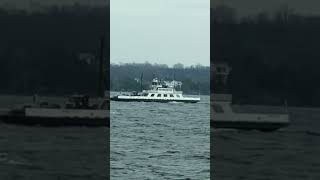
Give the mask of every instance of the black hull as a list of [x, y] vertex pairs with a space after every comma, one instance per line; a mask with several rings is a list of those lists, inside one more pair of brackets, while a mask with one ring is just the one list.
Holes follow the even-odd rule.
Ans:
[[281, 128], [285, 127], [289, 125], [289, 123], [275, 123], [277, 122], [271, 123], [252, 122], [248, 122], [242, 121], [242, 122], [224, 121], [216, 121], [212, 120], [210, 124], [212, 128], [223, 128], [236, 129], [247, 130], [251, 130], [270, 131], [274, 131]]
[[200, 101], [196, 100], [164, 100], [148, 99], [120, 99], [116, 97], [112, 97], [111, 100], [111, 101], [115, 101], [130, 102], [159, 102], [163, 103], [176, 102], [191, 103], [196, 103]]
[[8, 124], [24, 125], [29, 126], [52, 126], [56, 127], [61, 126], [79, 126], [98, 127], [102, 126], [106, 127], [109, 127], [109, 118], [107, 119], [101, 119], [95, 118], [97, 119], [79, 118], [53, 118], [33, 117], [20, 116], [8, 115], [3, 115], [5, 116], [0, 116], [0, 122]]

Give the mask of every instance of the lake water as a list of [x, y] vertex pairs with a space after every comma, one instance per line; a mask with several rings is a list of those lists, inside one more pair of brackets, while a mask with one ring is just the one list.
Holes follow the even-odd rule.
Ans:
[[212, 163], [213, 179], [236, 180], [268, 180], [279, 179], [284, 180], [299, 179], [309, 179], [315, 180], [320, 179], [320, 160], [319, 156], [320, 150], [320, 108], [297, 108], [291, 107], [289, 110], [291, 122], [291, 126], [272, 132], [249, 131], [212, 129], [211, 133]]
[[44, 127], [31, 127], [8, 125], [0, 124], [0, 180], [41, 180], [45, 179], [54, 180], [60, 180], [64, 179], [73, 180], [95, 180], [108, 179], [109, 176], [107, 170], [109, 161], [107, 157], [108, 150], [107, 135], [109, 130], [105, 128], [67, 127], [52, 128]]
[[146, 179], [210, 179], [210, 115], [209, 96], [202, 96], [201, 102], [193, 104], [185, 103], [127, 102], [119, 102], [111, 101], [110, 112], [111, 119], [110, 130], [110, 139], [111, 179], [137, 179], [141, 180]]
[[[0, 123], [0, 179], [3, 180], [44, 180], [42, 179], [57, 180], [67, 179], [70, 180], [86, 180], [90, 179], [95, 180], [108, 179], [109, 175], [107, 170], [109, 169], [108, 163], [109, 145], [108, 141], [109, 137], [109, 128], [103, 127], [92, 128], [84, 127], [51, 127], [29, 126], [19, 126]], [[9, 108], [19, 104], [32, 102], [32, 97], [24, 96], [0, 96], [0, 108]], [[65, 99], [53, 97], [51, 98], [43, 98], [55, 103], [64, 102]]]
[[[292, 123], [289, 127], [273, 132], [247, 131], [211, 129], [211, 164], [210, 161], [209, 96], [203, 96], [202, 102], [195, 104], [173, 103], [137, 103], [111, 102], [111, 179], [209, 179], [210, 167], [212, 164], [213, 179], [239, 180], [298, 179], [320, 180], [320, 108], [289, 108]], [[0, 124], [0, 179], [108, 179], [108, 140], [109, 128], [64, 127], [54, 128], [17, 126], [4, 124]], [[32, 97], [0, 96], [0, 107], [8, 108], [18, 104], [32, 101]], [[61, 101], [55, 98], [51, 100]]]

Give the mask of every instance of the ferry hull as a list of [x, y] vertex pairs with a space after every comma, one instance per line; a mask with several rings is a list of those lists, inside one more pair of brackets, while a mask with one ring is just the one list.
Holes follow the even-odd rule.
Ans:
[[57, 109], [27, 108], [22, 111], [13, 111], [9, 109], [4, 109], [0, 110], [0, 123], [22, 125], [28, 125], [32, 126], [36, 125], [41, 126], [93, 126], [91, 127], [104, 126], [109, 127], [109, 116], [107, 110], [83, 110], [61, 109]]
[[290, 123], [267, 122], [269, 123], [258, 122], [240, 121], [237, 122], [233, 121], [216, 121], [212, 120], [210, 124], [212, 128], [223, 128], [234, 129], [251, 130], [270, 131], [274, 131], [281, 128], [287, 127], [289, 124]]
[[188, 99], [182, 100], [184, 99], [179, 100], [163, 99], [135, 99], [125, 98], [111, 97], [111, 100], [114, 101], [131, 102], [159, 102], [164, 103], [175, 102], [192, 103], [196, 103], [200, 101], [201, 100], [196, 99], [194, 100]]

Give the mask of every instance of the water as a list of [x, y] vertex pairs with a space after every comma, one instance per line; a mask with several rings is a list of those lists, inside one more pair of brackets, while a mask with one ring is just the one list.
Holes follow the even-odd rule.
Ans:
[[90, 179], [95, 180], [108, 179], [107, 168], [107, 164], [108, 160], [106, 155], [108, 152], [106, 137], [108, 129], [104, 128], [66, 127], [58, 128], [36, 127], [31, 127], [8, 125], [0, 124], [0, 180], [9, 180], [13, 179], [20, 180], [40, 180], [44, 179], [57, 180], [65, 179], [72, 180], [85, 180]]
[[[107, 169], [109, 160], [107, 154], [109, 154], [109, 144], [108, 142], [109, 128], [103, 127], [92, 128], [84, 127], [56, 127], [24, 126], [9, 125], [0, 123], [0, 180], [12, 180], [10, 179], [21, 180], [29, 179], [36, 180], [40, 180], [44, 179], [57, 180], [65, 179], [72, 180], [84, 180], [91, 179], [93, 180], [108, 179], [109, 175]], [[13, 107], [17, 104], [32, 102], [32, 97], [22, 96], [0, 96], [0, 108], [8, 108]], [[50, 98], [50, 102], [61, 103], [61, 98]]]
[[110, 147], [111, 169], [111, 179], [203, 179], [209, 179], [210, 175], [210, 127], [209, 96], [202, 96], [202, 101], [196, 104], [180, 103], [125, 102], [119, 102], [111, 101], [111, 129], [110, 133], [111, 137]]
[[292, 122], [290, 126], [274, 132], [246, 131], [232, 130], [212, 129], [211, 133], [212, 163], [213, 179], [218, 179], [232, 180], [236, 179], [255, 180], [279, 179], [283, 180], [298, 179], [311, 179], [313, 180], [320, 179], [320, 161], [319, 157], [320, 147], [320, 108], [293, 108], [289, 108], [290, 118]]
[[[135, 103], [111, 102], [111, 179], [209, 179], [209, 97], [204, 96], [205, 100], [198, 104], [169, 103], [165, 104], [159, 103]], [[272, 132], [225, 130], [211, 130], [212, 165], [213, 179], [239, 180], [243, 179], [254, 180], [281, 179], [285, 180], [294, 179], [320, 179], [320, 108], [296, 108], [289, 108], [292, 124], [287, 128]], [[55, 180], [64, 179], [108, 179], [107, 171], [108, 137], [108, 128], [65, 127], [61, 128], [29, 127], [0, 124], [0, 179], [51, 179]], [[0, 96], [0, 107], [11, 107], [16, 104], [32, 101], [32, 97]]]

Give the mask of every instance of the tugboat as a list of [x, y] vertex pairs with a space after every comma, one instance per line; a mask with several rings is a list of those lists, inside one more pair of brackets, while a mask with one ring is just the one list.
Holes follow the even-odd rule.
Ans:
[[126, 101], [126, 102], [130, 101], [151, 102], [177, 102], [192, 103], [196, 103], [200, 101], [200, 97], [184, 97], [182, 91], [176, 91], [174, 85], [170, 86], [167, 85], [162, 82], [156, 78], [155, 77], [152, 81], [151, 88], [150, 90], [144, 90], [140, 93], [134, 92], [128, 95], [119, 95], [111, 97], [112, 102], [113, 101]]

